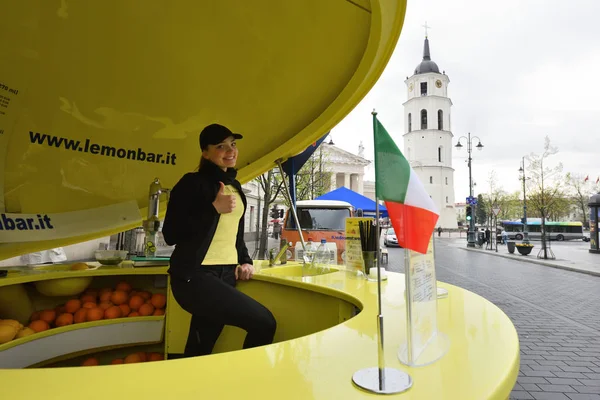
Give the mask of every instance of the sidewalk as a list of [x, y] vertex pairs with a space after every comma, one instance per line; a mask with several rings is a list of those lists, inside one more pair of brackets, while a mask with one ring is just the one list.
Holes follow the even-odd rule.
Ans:
[[436, 239], [449, 245], [468, 251], [483, 253], [488, 255], [537, 264], [559, 269], [583, 273], [596, 276], [600, 276], [600, 255], [588, 253], [589, 243], [581, 242], [551, 242], [551, 249], [557, 257], [553, 260], [547, 259], [539, 259], [537, 255], [541, 248], [541, 241], [532, 241], [535, 247], [530, 255], [524, 256], [520, 255], [516, 249], [514, 254], [509, 253], [506, 245], [498, 245], [498, 252], [495, 250], [486, 250], [485, 247], [481, 248], [473, 248], [467, 247], [466, 237], [445, 237], [442, 235], [439, 239], [436, 235]]

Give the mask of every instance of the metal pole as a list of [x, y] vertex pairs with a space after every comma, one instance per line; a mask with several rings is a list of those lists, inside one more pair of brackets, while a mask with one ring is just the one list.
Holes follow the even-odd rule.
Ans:
[[407, 252], [411, 250], [405, 250], [405, 292], [406, 314], [406, 323], [407, 345], [407, 365], [413, 365], [413, 354], [412, 325], [413, 314], [412, 305], [412, 301], [410, 301], [409, 295], [411, 294], [410, 287], [411, 280], [410, 263], [410, 257]]
[[[470, 197], [473, 197], [472, 172], [471, 163], [472, 165], [472, 160], [471, 153], [472, 149], [471, 142], [471, 136], [469, 131], [468, 133], [467, 145], [468, 157], [469, 181], [469, 189]], [[475, 213], [473, 215], [469, 223], [468, 242], [467, 247], [475, 247], [475, 239], [474, 237], [475, 233], [474, 229], [475, 229], [474, 223]], [[475, 211], [475, 207], [471, 206], [472, 210]]]
[[377, 253], [376, 266], [378, 291], [377, 289], [378, 297], [378, 315], [377, 319], [378, 331], [378, 359], [379, 381], [379, 390], [381, 391], [385, 390], [385, 370], [384, 347], [384, 328], [382, 311], [381, 290], [381, 269], [379, 262], [381, 258], [379, 245], [380, 243], [380, 238], [379, 207], [379, 198], [376, 196], [376, 233]]
[[297, 229], [299, 233], [299, 237], [303, 250], [304, 257], [302, 258], [306, 261], [307, 260], [306, 255], [306, 249], [299, 220], [297, 215], [295, 203], [292, 203], [291, 199], [291, 195], [286, 181], [284, 171], [282, 165], [281, 159], [278, 159], [276, 162], [279, 168], [282, 178], [285, 190], [284, 189], [284, 194], [287, 198], [287, 199], [290, 204], [290, 210], [294, 218]]
[[524, 157], [522, 158], [523, 182], [523, 216], [524, 220], [523, 227], [523, 242], [525, 243], [529, 243], [528, 231], [527, 222], [527, 217], [526, 194], [526, 179], [525, 170]]
[[497, 229], [497, 214], [494, 218], [494, 231], [495, 247], [495, 251], [498, 252], [498, 248]]

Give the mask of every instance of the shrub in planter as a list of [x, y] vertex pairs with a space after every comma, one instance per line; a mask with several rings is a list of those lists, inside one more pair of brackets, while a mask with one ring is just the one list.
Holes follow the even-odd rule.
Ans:
[[517, 243], [519, 244], [515, 244], [515, 246], [520, 254], [522, 255], [526, 255], [530, 254], [534, 246], [535, 245], [533, 245], [529, 243]]

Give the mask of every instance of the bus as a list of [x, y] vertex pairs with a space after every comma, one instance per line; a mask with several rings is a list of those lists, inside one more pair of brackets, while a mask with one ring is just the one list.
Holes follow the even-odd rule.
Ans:
[[[560, 221], [556, 222], [550, 221], [545, 221], [546, 237], [551, 240], [563, 241], [564, 240], [575, 240], [580, 239], [585, 241], [587, 237], [583, 233], [583, 224], [578, 221]], [[523, 224], [519, 221], [503, 221], [502, 225], [510, 239], [523, 240]], [[541, 239], [541, 218], [537, 218], [535, 219], [528, 219], [527, 224], [528, 235], [530, 239]]]

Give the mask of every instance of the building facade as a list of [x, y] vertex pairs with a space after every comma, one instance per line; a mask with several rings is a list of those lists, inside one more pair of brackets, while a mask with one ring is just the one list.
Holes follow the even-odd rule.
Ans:
[[357, 155], [337, 147], [331, 141], [328, 143], [323, 142], [322, 147], [327, 171], [331, 172], [331, 182], [330, 191], [343, 186], [360, 194], [364, 194], [364, 179], [365, 167], [369, 165], [371, 161], [364, 159], [364, 148], [361, 143], [359, 147], [359, 154]]
[[405, 156], [422, 182], [425, 188], [436, 204], [440, 213], [438, 225], [446, 229], [453, 229], [457, 228], [454, 193], [454, 170], [452, 166], [452, 154], [451, 109], [452, 103], [448, 95], [448, 89], [449, 79], [445, 72], [441, 73], [436, 63], [431, 60], [428, 37], [424, 43], [423, 60], [416, 68], [413, 75], [406, 79], [407, 101], [403, 104], [405, 125], [404, 142]]

